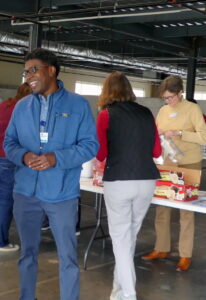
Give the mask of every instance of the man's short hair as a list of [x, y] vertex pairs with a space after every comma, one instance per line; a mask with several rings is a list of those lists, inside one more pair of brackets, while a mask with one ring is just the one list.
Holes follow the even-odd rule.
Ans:
[[60, 67], [57, 56], [51, 51], [45, 49], [39, 48], [37, 48], [27, 54], [25, 57], [25, 62], [32, 59], [38, 59], [47, 64], [55, 67], [56, 69], [56, 77], [57, 77], [60, 71]]

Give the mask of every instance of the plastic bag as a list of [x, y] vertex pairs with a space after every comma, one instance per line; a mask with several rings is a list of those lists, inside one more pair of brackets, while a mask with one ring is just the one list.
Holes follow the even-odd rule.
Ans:
[[163, 136], [165, 135], [160, 135], [161, 144], [163, 149], [163, 160], [164, 162], [167, 157], [174, 163], [177, 163], [183, 159], [184, 154], [174, 142], [172, 139], [167, 139]]

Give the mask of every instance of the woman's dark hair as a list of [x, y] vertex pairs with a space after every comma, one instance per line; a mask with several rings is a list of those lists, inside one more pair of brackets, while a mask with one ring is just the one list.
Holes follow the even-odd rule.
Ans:
[[173, 75], [166, 77], [161, 83], [159, 89], [159, 93], [161, 97], [165, 91], [169, 91], [169, 92], [177, 94], [181, 91], [183, 92], [184, 90], [183, 81], [181, 77], [180, 76]]
[[25, 62], [32, 59], [38, 59], [47, 64], [55, 67], [56, 69], [56, 77], [57, 77], [60, 71], [60, 67], [57, 56], [52, 52], [48, 50], [40, 48], [37, 48], [27, 54], [25, 57]]
[[100, 94], [98, 102], [98, 106], [102, 109], [106, 108], [108, 105], [113, 103], [114, 102], [134, 101], [136, 100], [136, 96], [133, 92], [132, 87], [129, 81], [125, 75], [121, 72], [111, 72], [113, 73], [109, 74], [104, 83], [101, 94]]

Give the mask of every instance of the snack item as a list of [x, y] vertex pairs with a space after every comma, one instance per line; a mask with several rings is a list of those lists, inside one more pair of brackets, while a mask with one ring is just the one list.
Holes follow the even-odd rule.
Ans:
[[184, 174], [181, 172], [176, 172], [168, 170], [158, 170], [160, 171], [161, 179], [159, 180], [164, 181], [169, 181], [176, 184], [184, 184]]
[[198, 199], [199, 191], [199, 186], [197, 185], [186, 185], [186, 197], [185, 201], [191, 201], [196, 200]]
[[161, 198], [172, 200], [181, 201], [190, 201], [197, 200], [198, 198], [198, 190], [199, 186], [194, 184], [185, 184], [184, 179], [184, 173], [179, 171], [177, 172], [169, 170], [164, 170], [160, 169], [160, 171], [161, 179], [156, 181], [156, 188], [154, 194], [154, 196]]
[[167, 194], [167, 198], [170, 200], [175, 200], [175, 194], [176, 196], [175, 190], [171, 188], [171, 189], [168, 190]]
[[105, 163], [105, 161], [101, 162], [96, 159], [95, 158], [93, 165], [93, 185], [102, 186], [103, 186], [103, 182], [102, 179], [104, 171], [106, 161]]
[[185, 185], [174, 184], [171, 182], [165, 182], [157, 181], [155, 190], [154, 195], [154, 196], [166, 199], [173, 200], [184, 201], [186, 197], [186, 189]]

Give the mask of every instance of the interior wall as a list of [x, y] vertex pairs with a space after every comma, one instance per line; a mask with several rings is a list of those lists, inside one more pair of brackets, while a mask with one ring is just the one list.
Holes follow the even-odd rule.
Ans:
[[204, 101], [197, 101], [197, 102], [199, 105], [203, 113], [206, 115], [206, 101], [202, 100]]
[[[136, 101], [140, 104], [149, 108], [153, 114], [156, 119], [157, 114], [159, 110], [164, 104], [164, 102], [159, 98], [146, 97], [142, 98], [138, 97]], [[95, 121], [98, 113], [98, 111], [97, 103], [98, 97], [97, 96], [85, 95], [83, 95], [89, 102], [92, 111], [95, 119]], [[197, 101], [203, 113], [206, 115], [206, 101]]]
[[0, 71], [1, 69], [0, 76], [0, 102], [10, 97], [12, 97], [16, 95], [17, 87], [21, 84], [22, 80], [22, 77], [23, 65], [21, 64], [12, 63], [0, 61]]
[[98, 114], [98, 110], [97, 103], [98, 97], [96, 96], [87, 95], [83, 95], [89, 102], [93, 115], [96, 121], [96, 119]]
[[[147, 97], [145, 98], [137, 98], [136, 102], [144, 106], [148, 107], [151, 111], [153, 114], [155, 118], [161, 106], [164, 105], [163, 101], [159, 98], [153, 98]], [[83, 95], [89, 102], [90, 106], [94, 116], [95, 120], [96, 120], [98, 114], [98, 110], [97, 103], [98, 97], [96, 96], [87, 95]]]
[[[12, 63], [0, 61], [0, 70], [1, 68], [0, 77], [0, 99], [5, 99], [11, 96], [15, 95], [17, 87], [21, 84], [22, 80], [22, 73], [24, 66], [23, 64]], [[108, 73], [105, 73], [80, 69], [74, 69], [66, 68], [62, 67], [59, 77], [64, 83], [65, 88], [71, 91], [75, 92], [75, 81], [81, 81], [95, 83], [103, 84], [104, 81]], [[157, 112], [162, 103], [160, 99], [156, 97], [150, 98], [152, 93], [153, 86], [158, 84], [146, 80], [128, 76], [133, 88], [144, 88], [145, 92], [145, 98], [138, 98], [139, 103], [149, 107], [152, 111], [155, 116]], [[206, 91], [206, 81], [197, 81], [196, 87], [195, 91]], [[97, 113], [96, 112], [96, 103], [97, 97], [90, 96], [86, 96], [91, 103], [93, 112]], [[203, 112], [206, 114], [206, 101], [198, 101], [199, 104]]]
[[154, 116], [155, 118], [157, 114], [162, 105], [164, 105], [163, 101], [159, 98], [155, 98], [147, 97], [145, 98], [137, 98], [136, 102], [137, 101], [140, 104], [144, 106], [145, 106], [150, 109]]
[[[154, 116], [155, 118], [159, 110], [164, 104], [163, 100], [159, 98], [145, 97], [147, 98], [137, 98], [137, 102], [149, 108], [152, 112]], [[197, 101], [197, 102], [201, 109], [204, 115], [205, 114], [206, 116], [206, 101]]]
[[[75, 91], [75, 82], [77, 81], [81, 81], [89, 83], [95, 83], [100, 84], [102, 85], [108, 73], [99, 72], [93, 71], [89, 71], [81, 69], [76, 69], [62, 68], [62, 70], [59, 76], [60, 79], [64, 81], [64, 86], [71, 91]], [[128, 78], [133, 88], [138, 88], [142, 89], [142, 87], [145, 91], [145, 97], [149, 97], [151, 92], [151, 84], [150, 82], [140, 78], [137, 78], [128, 76]]]
[[14, 97], [16, 94], [16, 88], [0, 88], [0, 102], [2, 102], [2, 101], [7, 99], [11, 97]]
[[23, 66], [22, 64], [13, 63], [0, 61], [0, 71], [1, 69], [0, 76], [0, 87], [5, 88], [9, 87], [11, 88], [15, 88], [19, 86], [22, 82], [22, 78]]
[[[164, 104], [163, 100], [159, 98], [145, 97], [147, 98], [137, 98], [137, 102], [149, 108], [152, 112], [154, 116], [155, 118], [159, 110]], [[206, 101], [197, 101], [197, 102], [201, 109], [204, 114], [206, 115]]]

